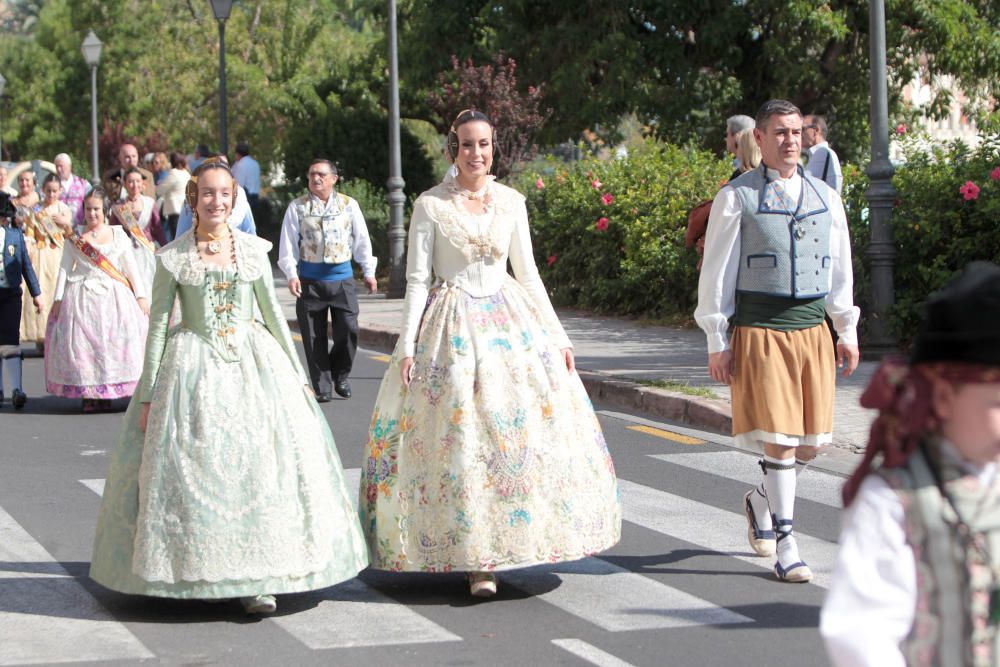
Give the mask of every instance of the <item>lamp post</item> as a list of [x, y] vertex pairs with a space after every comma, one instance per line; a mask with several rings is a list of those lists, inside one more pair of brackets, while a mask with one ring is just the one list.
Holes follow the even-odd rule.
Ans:
[[98, 139], [97, 120], [97, 81], [96, 74], [103, 44], [91, 29], [82, 43], [81, 49], [85, 62], [91, 69], [91, 99], [92, 105], [91, 123], [92, 145], [92, 184], [96, 187], [100, 185]]
[[[0, 74], [0, 97], [1, 99], [5, 89], [6, 79]], [[2, 131], [0, 131], [0, 163], [2, 163]], [[0, 103], [0, 109], [2, 109], [2, 103]]]
[[390, 82], [389, 99], [389, 117], [390, 175], [388, 180], [389, 226], [388, 232], [390, 251], [390, 276], [387, 298], [403, 298], [405, 293], [404, 241], [406, 236], [403, 220], [403, 208], [405, 200], [403, 189], [405, 183], [401, 174], [399, 94], [397, 46], [396, 0], [388, 0], [388, 29]]
[[220, 153], [228, 156], [227, 115], [226, 73], [225, 58], [225, 22], [230, 16], [233, 0], [210, 0], [213, 13], [218, 23], [220, 49], [219, 64], [219, 76], [220, 82], [219, 86], [220, 104]]
[[896, 194], [892, 181], [894, 170], [889, 157], [886, 49], [884, 0], [871, 0], [869, 16], [870, 43], [869, 47], [871, 100], [870, 115], [872, 160], [866, 171], [871, 182], [865, 196], [868, 200], [871, 238], [867, 253], [871, 263], [872, 312], [869, 317], [869, 339], [866, 345], [866, 356], [880, 357], [896, 349], [896, 340], [889, 331], [887, 318], [894, 301], [893, 268], [895, 252], [894, 240], [890, 221]]

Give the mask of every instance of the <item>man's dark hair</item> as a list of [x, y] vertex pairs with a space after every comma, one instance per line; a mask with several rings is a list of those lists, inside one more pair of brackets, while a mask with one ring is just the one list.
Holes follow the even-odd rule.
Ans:
[[172, 168], [177, 169], [187, 169], [187, 160], [186, 156], [182, 153], [178, 151], [175, 151], [170, 154], [170, 163]]
[[235, 147], [235, 152], [240, 155], [245, 156], [249, 156], [251, 153], [249, 144], [245, 142], [238, 142]]
[[773, 99], [764, 103], [758, 111], [755, 119], [756, 127], [762, 130], [766, 129], [767, 123], [772, 116], [798, 115], [801, 119], [803, 115], [800, 109], [795, 105], [787, 100], [777, 99]]
[[196, 156], [201, 157], [207, 157], [212, 153], [206, 144], [198, 144], [195, 150]]

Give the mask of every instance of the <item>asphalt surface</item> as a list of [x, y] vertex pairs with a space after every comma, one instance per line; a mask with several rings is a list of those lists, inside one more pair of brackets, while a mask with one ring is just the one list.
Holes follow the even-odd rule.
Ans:
[[[43, 395], [42, 359], [25, 360], [27, 407], [15, 415], [7, 401], [0, 410], [0, 665], [32, 664], [129, 665], [135, 664], [308, 665], [599, 665], [608, 667], [714, 665], [827, 665], [816, 625], [832, 562], [840, 512], [835, 503], [842, 477], [811, 469], [801, 475], [796, 521], [803, 556], [818, 574], [816, 584], [780, 584], [770, 572], [771, 560], [752, 557], [745, 539], [742, 496], [756, 476], [756, 457], [721, 444], [716, 436], [596, 405], [622, 485], [625, 518], [621, 543], [602, 555], [575, 563], [534, 568], [501, 575], [499, 595], [488, 601], [472, 599], [462, 574], [391, 574], [366, 571], [356, 580], [314, 593], [280, 596], [278, 614], [265, 620], [246, 618], [237, 602], [214, 604], [123, 596], [103, 589], [87, 578], [92, 536], [110, 450], [121, 423], [125, 402], [116, 402], [121, 412], [83, 416], [78, 402]], [[360, 349], [351, 381], [355, 396], [323, 405], [346, 469], [359, 469], [370, 416], [387, 357]]]

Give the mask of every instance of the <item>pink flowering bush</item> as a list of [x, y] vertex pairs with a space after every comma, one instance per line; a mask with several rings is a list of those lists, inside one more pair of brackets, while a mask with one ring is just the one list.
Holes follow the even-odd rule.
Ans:
[[[924, 137], [902, 138], [904, 160], [897, 166], [894, 181], [898, 197], [891, 220], [896, 247], [894, 266], [895, 305], [890, 318], [891, 329], [904, 343], [908, 342], [920, 320], [923, 303], [931, 292], [941, 288], [952, 275], [974, 259], [1000, 263], [1000, 147], [1000, 136], [984, 133], [974, 150], [959, 142], [928, 149]], [[855, 167], [845, 169], [845, 205], [847, 209], [854, 253], [856, 298], [862, 310], [862, 323], [870, 307], [867, 249], [870, 237], [864, 193], [868, 179]]]
[[599, 312], [641, 315], [647, 317], [690, 317], [696, 305], [697, 277], [697, 254], [683, 245], [688, 211], [702, 200], [714, 197], [720, 184], [732, 171], [731, 164], [712, 153], [650, 140], [631, 149], [627, 157], [605, 161], [594, 158], [568, 164], [552, 160], [544, 170], [547, 187], [542, 191], [531, 186], [541, 174], [527, 169], [514, 186], [526, 195], [536, 261], [554, 301], [559, 305], [580, 307]]

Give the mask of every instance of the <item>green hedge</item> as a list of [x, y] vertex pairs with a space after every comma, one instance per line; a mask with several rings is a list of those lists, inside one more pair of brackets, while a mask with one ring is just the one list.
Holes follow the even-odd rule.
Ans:
[[[945, 146], [930, 146], [925, 137], [913, 136], [902, 139], [903, 159], [894, 176], [897, 198], [891, 220], [896, 247], [894, 266], [895, 305], [890, 313], [889, 327], [906, 347], [920, 322], [924, 302], [930, 293], [942, 287], [954, 274], [971, 261], [984, 260], [1000, 263], [1000, 136], [982, 136], [975, 150], [958, 141]], [[856, 296], [864, 317], [870, 306], [868, 283], [869, 262], [866, 254], [869, 238], [864, 192], [868, 179], [855, 167], [845, 173], [845, 196], [855, 258]]]
[[588, 159], [567, 165], [553, 160], [524, 171], [515, 186], [527, 196], [536, 261], [555, 304], [580, 307], [596, 312], [635, 315], [652, 318], [690, 317], [695, 307], [697, 286], [696, 253], [683, 247], [688, 212], [696, 203], [713, 196], [733, 168], [710, 152], [647, 140], [631, 150], [628, 156], [608, 161]]

